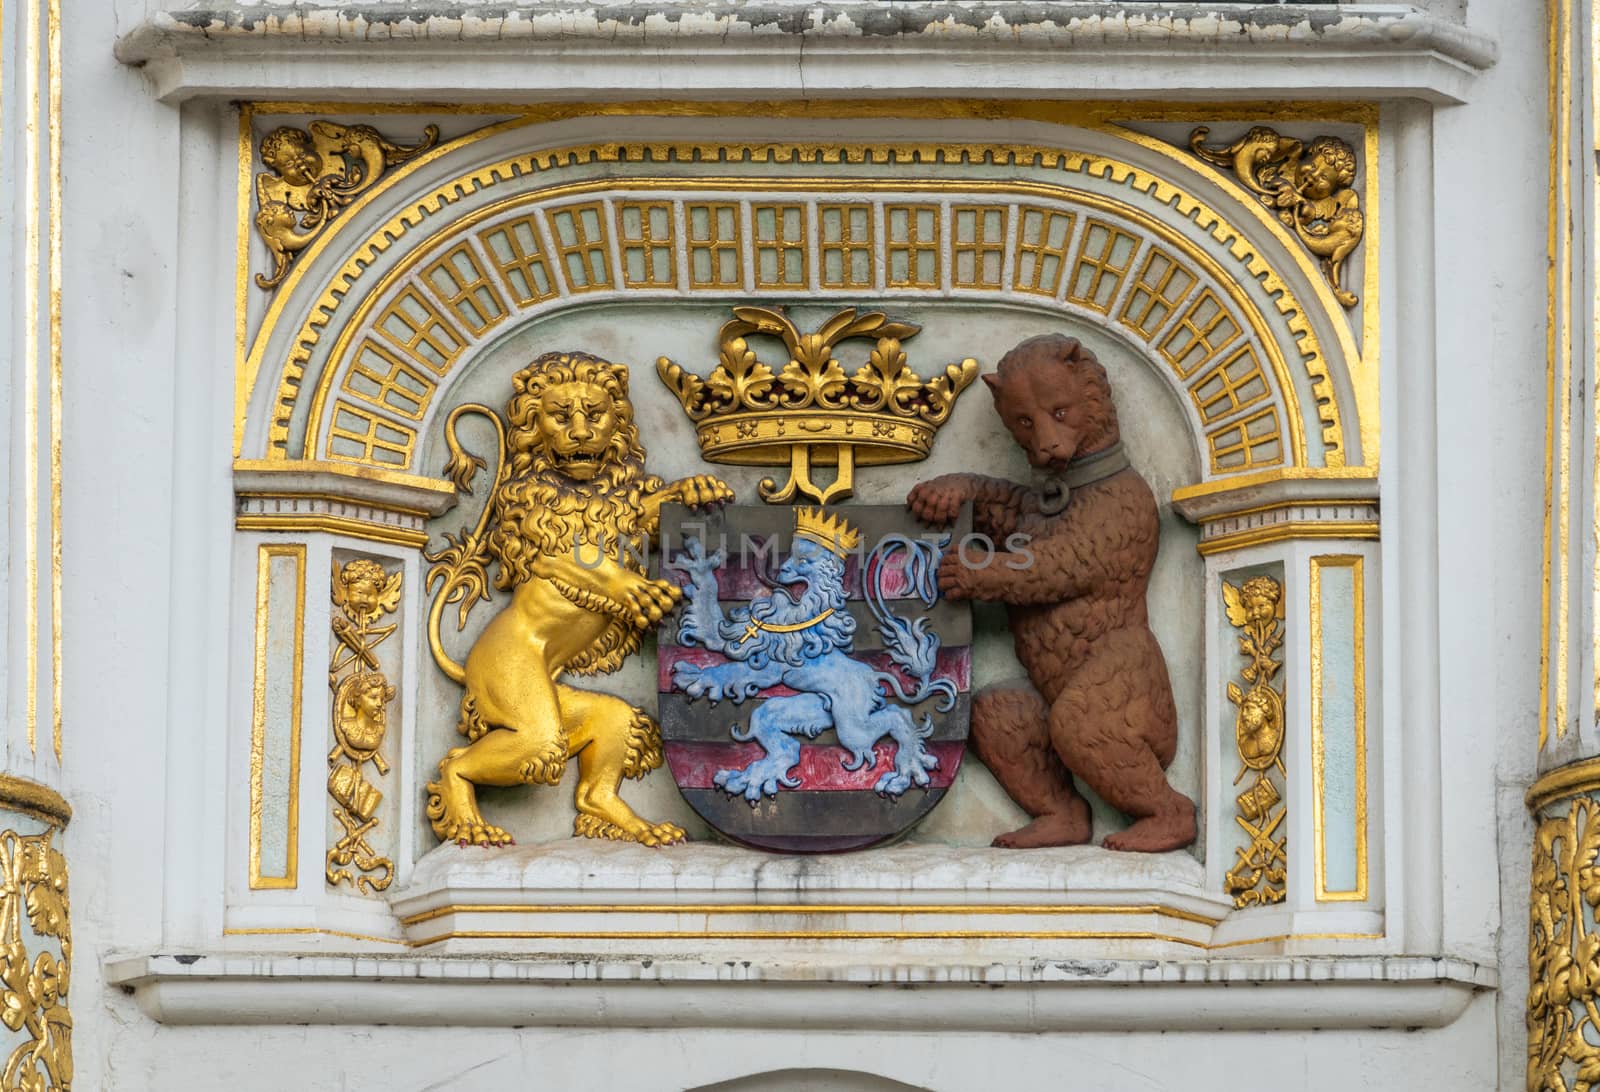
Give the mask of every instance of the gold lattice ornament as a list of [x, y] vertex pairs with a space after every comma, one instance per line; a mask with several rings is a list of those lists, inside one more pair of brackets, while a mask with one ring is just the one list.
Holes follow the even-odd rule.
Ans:
[[[719, 333], [720, 359], [704, 380], [663, 356], [657, 363], [658, 375], [677, 397], [695, 427], [704, 458], [724, 464], [789, 467], [789, 476], [781, 486], [770, 477], [759, 484], [763, 500], [784, 504], [800, 496], [825, 504], [852, 496], [855, 465], [884, 465], [919, 461], [927, 456], [938, 429], [946, 422], [958, 396], [977, 377], [978, 365], [971, 357], [945, 367], [942, 374], [926, 381], [909, 367], [902, 344], [922, 327], [850, 308], [838, 312], [813, 333], [803, 334], [780, 310], [737, 306]], [[791, 358], [778, 370], [761, 361], [745, 339], [754, 334], [779, 337]], [[836, 345], [851, 338], [875, 341], [867, 360], [850, 373], [834, 356]], [[821, 485], [811, 475], [816, 466], [836, 467], [834, 481]]]

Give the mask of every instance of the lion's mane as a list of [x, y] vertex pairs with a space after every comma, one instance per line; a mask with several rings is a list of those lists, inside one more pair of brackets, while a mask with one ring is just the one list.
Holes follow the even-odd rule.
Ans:
[[[592, 564], [599, 549], [633, 571], [640, 571], [649, 529], [644, 526], [643, 497], [662, 488], [662, 480], [645, 473], [645, 453], [640, 443], [627, 392], [628, 368], [581, 352], [544, 353], [513, 377], [513, 393], [506, 408], [509, 476], [493, 500], [494, 514], [487, 547], [498, 565], [494, 586], [506, 591], [532, 579], [534, 560], [544, 554], [567, 553]], [[543, 395], [550, 387], [573, 382], [595, 385], [608, 394], [618, 423], [601, 470], [588, 482], [575, 481], [554, 466], [539, 436], [538, 419], [543, 410]], [[597, 674], [615, 670], [640, 644], [641, 631], [619, 613], [597, 643], [566, 667], [572, 674]], [[606, 602], [596, 589], [563, 589], [563, 593], [597, 607]]]
[[851, 642], [856, 626], [855, 619], [848, 611], [843, 582], [844, 562], [834, 554], [821, 554], [818, 561], [818, 573], [797, 600], [784, 588], [776, 588], [770, 596], [753, 600], [748, 606], [731, 609], [727, 614], [732, 625], [724, 627], [734, 640], [743, 635], [750, 620], [782, 625], [804, 622], [831, 608], [835, 612], [825, 620], [803, 630], [787, 633], [760, 630], [742, 644], [730, 645], [731, 658], [745, 661], [758, 670], [773, 662], [794, 666], [819, 658]]

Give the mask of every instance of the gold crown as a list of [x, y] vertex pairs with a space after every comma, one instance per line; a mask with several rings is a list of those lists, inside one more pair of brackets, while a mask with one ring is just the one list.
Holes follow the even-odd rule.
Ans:
[[859, 546], [859, 534], [844, 518], [831, 516], [822, 509], [809, 507], [795, 509], [795, 537], [808, 539], [825, 547], [842, 558]]
[[[944, 374], [926, 381], [909, 368], [901, 343], [921, 330], [916, 324], [889, 321], [881, 312], [858, 314], [854, 307], [836, 313], [816, 333], [804, 334], [780, 311], [756, 307], [738, 307], [719, 333], [720, 361], [705, 380], [663, 357], [656, 362], [659, 377], [675, 394], [696, 429], [703, 456], [709, 461], [742, 465], [791, 466], [791, 477], [781, 489], [769, 478], [761, 483], [761, 496], [770, 502], [786, 502], [798, 493], [824, 503], [851, 495], [854, 464], [879, 465], [917, 461], [926, 457], [938, 428], [946, 421], [959, 394], [975, 380], [979, 365], [971, 358], [946, 366]], [[791, 357], [777, 373], [757, 358], [744, 339], [753, 333], [781, 337]], [[849, 338], [872, 338], [877, 342], [866, 363], [849, 375], [832, 354], [836, 343]], [[810, 479], [811, 465], [836, 465], [837, 479], [825, 488]]]

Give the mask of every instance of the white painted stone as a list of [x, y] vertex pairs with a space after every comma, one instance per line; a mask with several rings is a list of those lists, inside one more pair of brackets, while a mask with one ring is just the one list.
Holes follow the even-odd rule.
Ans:
[[[72, 994], [79, 1088], [581, 1088], [786, 1087], [789, 1080], [850, 1089], [896, 1080], [918, 1088], [967, 1089], [995, 1084], [1235, 1091], [1242, 1071], [1293, 1089], [1518, 1087], [1525, 1080], [1522, 1032], [1529, 825], [1520, 795], [1533, 775], [1541, 589], [1545, 167], [1543, 21], [1521, 0], [1362, 6], [1321, 30], [1203, 13], [1180, 23], [1139, 13], [1121, 23], [1062, 7], [1035, 25], [931, 20], [891, 48], [866, 38], [855, 6], [802, 35], [714, 13], [647, 27], [594, 11], [525, 9], [491, 23], [465, 10], [381, 34], [347, 3], [210, 36], [177, 29], [175, 3], [117, 0], [65, 6], [65, 757], [60, 782], [76, 813], [63, 841], [72, 865], [76, 957]], [[237, 765], [231, 449], [236, 127], [225, 101], [236, 98], [450, 101], [655, 97], [663, 92], [712, 96], [1150, 96], [1165, 99], [1381, 98], [1384, 204], [1382, 574], [1384, 795], [1406, 805], [1382, 817], [1388, 886], [1383, 942], [1330, 941], [1325, 954], [1187, 958], [1156, 954], [1071, 957], [950, 962], [1005, 986], [955, 986], [931, 958], [908, 966], [880, 942], [854, 960], [800, 962], [842, 1007], [802, 1006], [771, 961], [752, 984], [687, 952], [668, 962], [593, 956], [580, 974], [562, 960], [445, 956], [323, 934], [225, 937], [224, 928], [330, 928], [398, 938], [399, 926], [314, 905], [317, 857], [303, 858], [305, 897], [263, 909], [234, 906], [240, 863], [229, 855]], [[17, 196], [15, 53], [22, 4], [5, 4], [7, 182]], [[939, 844], [1014, 820], [990, 783], [970, 820], [937, 830]], [[1214, 904], [1191, 857], [1148, 879]], [[321, 840], [317, 755], [308, 749], [302, 828]], [[1037, 878], [1084, 887], [1100, 863], [1026, 865]], [[432, 760], [418, 752], [394, 775], [415, 786]], [[402, 856], [420, 858], [432, 834], [402, 831]], [[23, 667], [12, 619], [6, 685]], [[19, 591], [14, 548], [6, 590], [11, 618]], [[1286, 909], [1281, 932], [1307, 928]]]

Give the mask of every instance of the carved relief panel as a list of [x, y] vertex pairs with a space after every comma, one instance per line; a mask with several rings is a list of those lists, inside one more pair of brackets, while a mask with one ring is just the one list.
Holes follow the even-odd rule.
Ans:
[[[1327, 141], [1239, 116], [1117, 121], [1092, 112], [1019, 118], [1016, 143], [986, 144], [980, 126], [940, 124], [941, 141], [783, 143], [752, 131], [711, 139], [699, 119], [620, 118], [602, 144], [531, 112], [472, 126], [462, 119], [259, 117], [257, 214], [291, 210], [260, 229], [240, 377], [238, 529], [266, 552], [256, 622], [261, 710], [252, 845], [296, 842], [280, 783], [325, 782], [325, 887], [337, 898], [307, 926], [434, 943], [523, 933], [589, 935], [538, 895], [572, 883], [603, 904], [640, 868], [660, 899], [615, 928], [683, 932], [663, 892], [711, 882], [699, 870], [759, 868], [717, 838], [788, 852], [904, 840], [839, 866], [838, 883], [894, 853], [922, 854], [929, 877], [957, 854], [980, 854], [950, 913], [997, 896], [1007, 850], [1093, 844], [1108, 870], [1095, 897], [1116, 906], [1135, 850], [1154, 856], [1196, 945], [1276, 943], [1288, 914], [1342, 913], [1325, 931], [1381, 938], [1384, 891], [1376, 837], [1367, 616], [1377, 580], [1375, 329], [1362, 301], [1374, 282], [1362, 112], [1338, 115]], [[859, 829], [829, 840], [796, 803], [834, 786], [871, 799]], [[718, 538], [771, 540], [771, 555], [730, 566]], [[326, 761], [312, 750], [311, 694], [327, 727]], [[251, 886], [239, 918], [257, 919], [271, 885]], [[309, 590], [298, 621], [277, 581]], [[327, 691], [304, 683], [327, 648]], [[978, 764], [958, 755], [969, 723]], [[512, 909], [483, 910], [509, 884]]]

